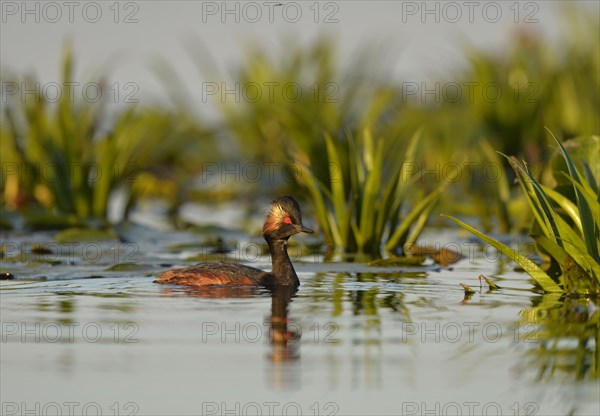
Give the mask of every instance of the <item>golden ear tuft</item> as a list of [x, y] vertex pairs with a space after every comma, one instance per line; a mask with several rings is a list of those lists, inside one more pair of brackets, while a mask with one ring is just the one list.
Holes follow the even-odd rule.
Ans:
[[273, 204], [268, 214], [263, 227], [263, 233], [269, 233], [275, 231], [283, 220], [289, 216], [285, 209], [279, 204]]
[[270, 211], [269, 216], [271, 216], [279, 221], [282, 221], [285, 217], [289, 216], [288, 215], [285, 209], [279, 204], [273, 204], [273, 205]]

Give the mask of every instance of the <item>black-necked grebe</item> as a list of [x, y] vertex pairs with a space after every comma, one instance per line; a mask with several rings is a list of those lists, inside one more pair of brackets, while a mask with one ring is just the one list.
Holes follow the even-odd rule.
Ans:
[[194, 286], [222, 285], [231, 286], [272, 286], [277, 285], [298, 287], [300, 283], [287, 252], [287, 240], [292, 236], [301, 232], [312, 233], [313, 231], [307, 228], [302, 224], [300, 208], [297, 202], [291, 196], [283, 196], [273, 201], [263, 226], [263, 235], [269, 247], [272, 261], [272, 272], [267, 272], [251, 267], [239, 264], [202, 262], [190, 267], [168, 270], [159, 275], [155, 283]]

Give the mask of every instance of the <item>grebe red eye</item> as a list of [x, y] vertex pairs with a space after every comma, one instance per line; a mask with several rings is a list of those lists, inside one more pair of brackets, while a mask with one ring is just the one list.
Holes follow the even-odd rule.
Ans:
[[287, 224], [291, 224], [292, 222], [292, 221], [290, 217], [286, 217], [285, 216], [284, 221]]

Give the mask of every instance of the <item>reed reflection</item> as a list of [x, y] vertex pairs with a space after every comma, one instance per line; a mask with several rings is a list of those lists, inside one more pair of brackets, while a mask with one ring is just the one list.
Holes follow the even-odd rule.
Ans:
[[526, 364], [520, 368], [520, 373], [530, 371], [534, 373], [535, 381], [546, 382], [557, 379], [571, 381], [578, 381], [600, 378], [600, 310], [596, 304], [597, 300], [584, 297], [564, 297], [553, 294], [546, 294], [531, 308], [522, 311], [519, 325], [523, 329], [519, 335], [522, 340], [533, 347], [525, 354]]

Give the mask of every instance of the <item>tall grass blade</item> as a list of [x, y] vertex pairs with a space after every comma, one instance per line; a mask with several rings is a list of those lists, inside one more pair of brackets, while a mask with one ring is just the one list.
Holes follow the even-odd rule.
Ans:
[[443, 215], [467, 230], [495, 248], [521, 266], [546, 292], [562, 292], [563, 290], [554, 280], [532, 261], [528, 258], [522, 255], [515, 250], [488, 236], [482, 233], [465, 223], [451, 216]]
[[[575, 186], [575, 192], [580, 213], [581, 221], [583, 229], [584, 240], [588, 251], [595, 260], [596, 262], [600, 263], [600, 257], [595, 234], [595, 227], [590, 207], [579, 189]], [[561, 142], [548, 130], [558, 145], [565, 161], [570, 175], [573, 178], [574, 182], [581, 183], [580, 176], [576, 168]]]
[[299, 174], [311, 197], [311, 203], [313, 207], [314, 214], [328, 242], [337, 244], [338, 242], [334, 237], [329, 226], [330, 222], [328, 221], [327, 210], [323, 197], [319, 189], [316, 177], [311, 172], [308, 166], [297, 159], [297, 163], [299, 167]]
[[582, 233], [582, 226], [581, 221], [579, 215], [579, 211], [576, 205], [569, 199], [565, 196], [554, 190], [546, 186], [541, 185], [542, 189], [546, 195], [556, 202], [565, 212], [571, 219], [580, 231]]
[[[327, 155], [329, 163], [329, 169], [331, 197], [337, 223], [340, 224], [339, 230], [336, 230], [338, 235], [339, 241], [346, 241], [348, 229], [347, 221], [349, 213], [345, 207], [346, 203], [345, 196], [344, 178], [342, 174], [343, 169], [334, 141], [328, 133], [324, 134], [327, 151]], [[331, 169], [332, 164], [335, 168], [335, 170]]]
[[[360, 221], [360, 230], [363, 235], [364, 243], [379, 245], [379, 242], [375, 242], [374, 234], [375, 228], [374, 223], [376, 219], [375, 210], [378, 195], [381, 184], [381, 178], [383, 159], [383, 140], [378, 140], [375, 153], [373, 158], [367, 165], [367, 169], [369, 173], [363, 192], [363, 196]], [[369, 146], [373, 146], [373, 139], [369, 130], [365, 130], [365, 138]]]
[[549, 227], [547, 234], [549, 236], [553, 236], [558, 244], [562, 247], [561, 235], [556, 225], [556, 215], [540, 185], [533, 177], [530, 173], [527, 167], [518, 162], [515, 158], [511, 158], [501, 153], [505, 157], [508, 159], [510, 163], [517, 167], [519, 172], [521, 172], [521, 177], [526, 176], [529, 181], [527, 182], [531, 187], [535, 195], [535, 200], [531, 199], [531, 195], [528, 191], [527, 193], [530, 197], [530, 203], [536, 210], [538, 205], [543, 213], [543, 223]]
[[406, 253], [406, 247], [410, 247], [415, 245], [418, 238], [422, 232], [436, 204], [435, 203], [431, 203], [423, 210], [414, 223], [413, 227], [404, 242], [404, 250]]
[[422, 213], [427, 210], [429, 206], [435, 204], [439, 198], [443, 190], [442, 186], [428, 195], [416, 204], [402, 221], [399, 226], [395, 229], [386, 243], [385, 246], [386, 251], [391, 252], [399, 245], [403, 236], [407, 233], [409, 229]]
[[563, 265], [567, 259], [568, 255], [566, 251], [549, 238], [543, 235], [532, 235], [532, 237], [538, 245], [542, 247], [544, 250], [560, 264]]
[[587, 183], [579, 183], [574, 181], [574, 179], [566, 175], [567, 179], [569, 179], [574, 186], [579, 189], [583, 196], [589, 204], [592, 214], [592, 216], [596, 225], [600, 224], [600, 205], [597, 200], [598, 196]]
[[[588, 183], [592, 190], [597, 196], [598, 194], [598, 198], [596, 202], [600, 203], [600, 193], [598, 183], [598, 179], [596, 179], [588, 163], [584, 160], [582, 162], [587, 183]], [[600, 169], [600, 166], [597, 166], [597, 169]]]

